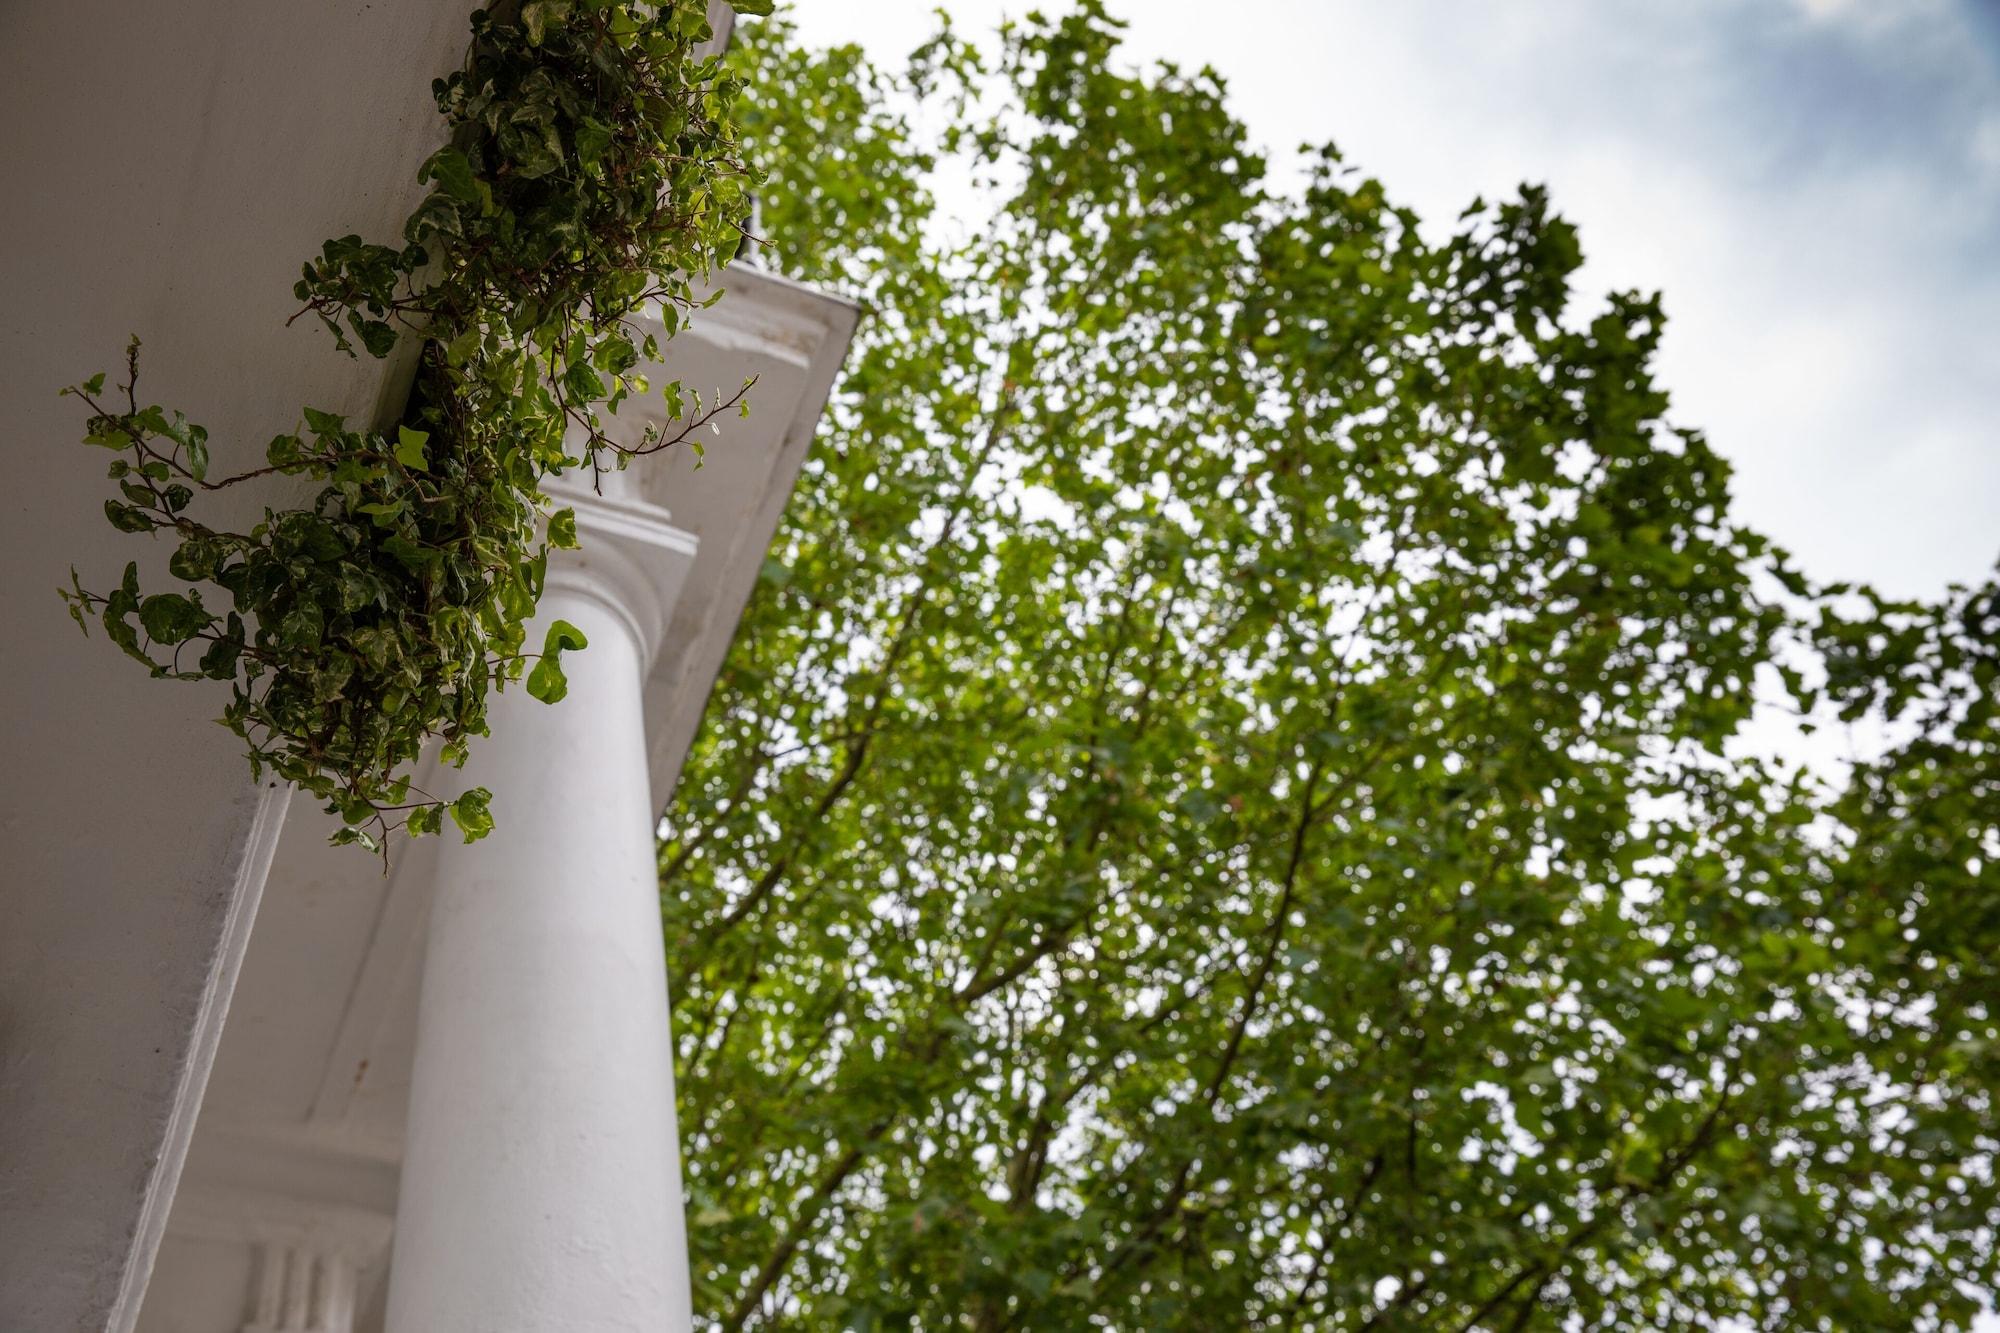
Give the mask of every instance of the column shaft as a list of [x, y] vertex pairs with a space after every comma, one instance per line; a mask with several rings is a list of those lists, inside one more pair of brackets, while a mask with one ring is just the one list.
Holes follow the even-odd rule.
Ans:
[[414, 1076], [393, 1249], [388, 1333], [513, 1333], [518, 1330], [687, 1330], [691, 1321], [651, 799], [641, 695], [646, 646], [614, 590], [587, 568], [552, 571], [541, 616], [568, 619], [586, 632], [589, 648], [565, 657], [570, 695], [551, 707], [515, 687], [493, 702], [493, 737], [474, 744], [472, 764], [455, 778], [492, 788], [496, 830], [483, 841], [442, 851], [420, 1002]]

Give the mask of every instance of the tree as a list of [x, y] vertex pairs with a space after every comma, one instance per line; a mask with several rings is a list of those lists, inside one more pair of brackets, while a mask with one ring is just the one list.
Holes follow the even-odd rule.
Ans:
[[[1620, 293], [1586, 314], [1571, 293], [1579, 239], [1535, 188], [1432, 235], [1325, 148], [1298, 189], [1276, 183], [1207, 71], [1120, 71], [1116, 24], [1092, 5], [1006, 29], [990, 56], [945, 33], [892, 78], [848, 50], [804, 52], [778, 20], [744, 34], [745, 141], [769, 173], [762, 214], [782, 269], [860, 295], [865, 324], [668, 814], [662, 854], [698, 1306], [712, 1328], [1061, 1330], [1677, 1328], [1735, 1316], [1762, 1328], [1963, 1327], [1994, 1282], [1996, 837], [1995, 600], [1988, 589], [1931, 608], [1814, 586], [1728, 512], [1728, 467], [1698, 432], [1673, 425], [1650, 365], [1664, 322], [1658, 298]], [[1816, 721], [1894, 718], [1898, 744], [1839, 780], [1752, 756], [1740, 742], [1760, 692]], [[955, 230], [929, 193], [937, 181], [993, 202], [989, 225]]]

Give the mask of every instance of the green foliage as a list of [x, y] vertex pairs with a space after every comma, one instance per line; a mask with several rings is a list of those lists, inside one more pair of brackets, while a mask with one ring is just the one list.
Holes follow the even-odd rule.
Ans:
[[[1094, 5], [1011, 29], [994, 57], [941, 38], [897, 81], [845, 50], [809, 55], [766, 24], [746, 44], [745, 138], [768, 175], [762, 214], [783, 268], [860, 294], [869, 314], [676, 794], [662, 851], [698, 1309], [709, 1327], [1032, 1330], [1684, 1328], [1733, 1317], [1762, 1328], [1961, 1328], [1995, 1281], [1999, 746], [1994, 707], [2000, 612], [1991, 589], [1920, 608], [1817, 589], [1728, 515], [1727, 466], [1698, 433], [1673, 427], [1651, 365], [1664, 323], [1656, 298], [1571, 299], [1579, 238], [1535, 189], [1432, 233], [1326, 149], [1298, 188], [1275, 186], [1208, 73], [1120, 71], [1115, 26]], [[1750, 756], [1741, 745], [1760, 688], [1815, 714], [1893, 715], [1898, 744], [1837, 788]], [[929, 180], [986, 182], [992, 221], [963, 230], [932, 215]]]
[[[251, 763], [324, 799], [348, 826], [341, 840], [374, 846], [398, 824], [413, 834], [437, 831], [445, 807], [469, 840], [492, 828], [483, 791], [448, 801], [411, 789], [407, 772], [426, 744], [440, 738], [447, 761], [462, 764], [469, 738], [487, 733], [487, 696], [529, 668], [529, 693], [552, 703], [567, 691], [557, 654], [584, 645], [572, 626], [554, 627], [541, 655], [521, 651], [542, 588], [548, 547], [577, 545], [574, 513], [545, 514], [539, 484], [570, 468], [600, 469], [677, 444], [744, 396], [667, 413], [679, 429], [614, 443], [603, 416], [649, 386], [638, 370], [704, 298], [695, 287], [740, 246], [751, 181], [738, 156], [732, 117], [740, 81], [694, 49], [711, 36], [702, 0], [535, 0], [475, 13], [465, 68], [433, 84], [450, 139], [420, 169], [433, 188], [393, 246], [342, 236], [305, 266], [294, 293], [347, 353], [387, 358], [409, 339], [418, 374], [406, 418], [386, 435], [307, 406], [302, 426], [272, 439], [263, 468], [212, 478], [206, 430], [136, 396], [138, 340], [130, 345], [123, 389], [108, 399], [102, 374], [69, 389], [91, 409], [85, 442], [114, 451], [106, 516], [118, 530], [173, 538], [172, 577], [213, 591], [141, 595], [133, 566], [116, 592], [63, 591], [80, 626], [98, 618], [113, 641], [162, 677], [231, 681], [234, 695], [221, 721], [248, 743]], [[216, 530], [194, 516], [193, 497], [276, 474], [317, 488], [306, 507], [270, 510], [247, 532]]]
[[526, 686], [531, 696], [545, 703], [554, 703], [566, 696], [568, 685], [560, 664], [561, 653], [566, 650], [578, 650], [587, 646], [587, 639], [578, 628], [566, 621], [557, 618], [547, 629], [542, 652], [535, 666], [529, 671]]

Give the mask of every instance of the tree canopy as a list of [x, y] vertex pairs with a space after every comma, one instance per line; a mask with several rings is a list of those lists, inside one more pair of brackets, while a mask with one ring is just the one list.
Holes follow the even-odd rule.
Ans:
[[[1994, 1284], [2000, 777], [1993, 701], [2000, 606], [1989, 588], [1918, 606], [1815, 584], [1729, 513], [1728, 466], [1700, 432], [1675, 423], [1651, 365], [1665, 319], [1654, 295], [1578, 296], [1579, 237], [1538, 188], [1429, 227], [1326, 147], [1280, 171], [1249, 141], [1212, 72], [1125, 66], [1116, 23], [1090, 2], [1065, 18], [1030, 17], [982, 49], [946, 32], [890, 75], [848, 50], [805, 51], [780, 18], [738, 34], [769, 263], [862, 300], [865, 321], [663, 827], [662, 864], [698, 1311], [707, 1328], [1058, 1330], [1680, 1328], [1733, 1318], [1767, 1329], [1964, 1327]], [[1889, 740], [1838, 773], [1777, 762], [1744, 741], [1772, 715], [1806, 727], [1869, 720]], [[991, 209], [980, 226], [955, 225], [937, 192]]]

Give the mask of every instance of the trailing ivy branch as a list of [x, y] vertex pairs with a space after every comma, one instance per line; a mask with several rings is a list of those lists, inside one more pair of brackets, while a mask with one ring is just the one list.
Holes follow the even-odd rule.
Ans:
[[[137, 338], [128, 346], [123, 383], [107, 390], [103, 373], [64, 390], [90, 409], [83, 442], [113, 451], [106, 517], [120, 531], [174, 538], [169, 570], [183, 590], [145, 592], [134, 561], [110, 592], [89, 591], [75, 574], [62, 594], [86, 634], [92, 620], [156, 677], [231, 681], [234, 694], [220, 721], [247, 743], [252, 772], [298, 783], [344, 821], [334, 840], [385, 852], [388, 833], [438, 833], [447, 814], [469, 842], [491, 830], [490, 792], [480, 787], [446, 799], [413, 787], [408, 771], [435, 738], [447, 763], [463, 765], [470, 737], [488, 733], [487, 695], [513, 680], [547, 703], [567, 693], [560, 654], [586, 645], [575, 625], [552, 623], [538, 652], [526, 651], [526, 628], [543, 590], [548, 548], [577, 545], [575, 512], [546, 504], [541, 482], [576, 467], [602, 471], [686, 442], [726, 410], [746, 413], [749, 383], [729, 397], [664, 386], [669, 426], [620, 444], [604, 418], [649, 385], [637, 368], [658, 358], [660, 338], [639, 322], [652, 317], [671, 339], [690, 311], [715, 300], [696, 290], [742, 243], [753, 178], [740, 157], [732, 115], [741, 85], [718, 61], [694, 55], [711, 34], [702, 0], [535, 0], [475, 12], [465, 67], [432, 87], [451, 134], [418, 175], [433, 188], [392, 246], [341, 236], [305, 265], [294, 294], [347, 354], [386, 358], [406, 339], [415, 339], [416, 383], [401, 424], [384, 433], [307, 406], [300, 424], [270, 441], [262, 468], [212, 476], [207, 432], [176, 411], [140, 403]], [[246, 532], [204, 524], [197, 497], [275, 474], [319, 483], [310, 504], [270, 510]]]

